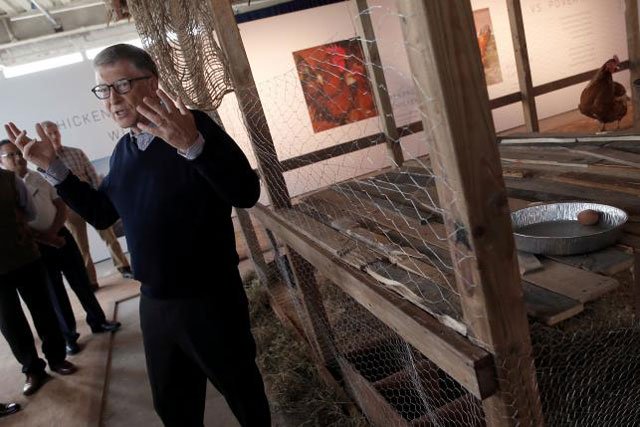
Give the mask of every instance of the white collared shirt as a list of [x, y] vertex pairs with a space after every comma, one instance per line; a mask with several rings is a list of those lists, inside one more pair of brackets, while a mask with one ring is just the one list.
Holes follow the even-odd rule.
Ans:
[[32, 171], [28, 171], [23, 180], [32, 199], [35, 209], [36, 215], [34, 219], [28, 223], [30, 227], [38, 231], [44, 231], [49, 229], [53, 223], [57, 212], [57, 207], [52, 203], [59, 197], [55, 189], [39, 174]]

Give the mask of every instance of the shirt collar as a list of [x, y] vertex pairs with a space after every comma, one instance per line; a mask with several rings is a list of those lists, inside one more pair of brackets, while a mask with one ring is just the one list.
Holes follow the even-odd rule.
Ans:
[[141, 132], [137, 134], [134, 135], [133, 131], [130, 131], [130, 136], [136, 143], [141, 150], [144, 150], [151, 142], [155, 137], [151, 134], [146, 132]]

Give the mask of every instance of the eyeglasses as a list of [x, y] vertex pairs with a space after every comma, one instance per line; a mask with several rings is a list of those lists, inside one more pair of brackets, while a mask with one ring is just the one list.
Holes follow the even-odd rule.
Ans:
[[106, 84], [101, 84], [94, 87], [91, 90], [98, 99], [104, 100], [110, 98], [111, 88], [113, 88], [118, 94], [123, 95], [131, 91], [132, 87], [132, 82], [139, 80], [147, 79], [153, 76], [144, 76], [140, 77], [128, 79], [122, 79], [117, 81], [110, 85]]
[[22, 152], [18, 151], [19, 152], [8, 153], [0, 154], [0, 158], [23, 158], [23, 156]]

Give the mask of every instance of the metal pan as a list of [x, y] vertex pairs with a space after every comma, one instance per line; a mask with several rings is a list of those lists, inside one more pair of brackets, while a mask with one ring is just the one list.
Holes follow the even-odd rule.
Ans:
[[[623, 210], [607, 205], [585, 202], [566, 202], [540, 205], [525, 208], [512, 213], [512, 221], [516, 246], [519, 250], [536, 254], [559, 255], [573, 255], [596, 251], [612, 245], [620, 238], [623, 226], [628, 221], [628, 216]], [[600, 212], [600, 220], [598, 224], [593, 226], [585, 226], [578, 223], [577, 218], [578, 213], [588, 209]]]

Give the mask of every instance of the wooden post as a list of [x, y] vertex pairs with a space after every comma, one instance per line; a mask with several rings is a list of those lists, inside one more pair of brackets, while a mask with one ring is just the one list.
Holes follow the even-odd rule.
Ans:
[[413, 78], [419, 94], [424, 127], [427, 137], [432, 167], [437, 177], [436, 184], [449, 239], [452, 260], [464, 316], [471, 338], [494, 355], [500, 391], [483, 402], [487, 425], [541, 425], [543, 420], [533, 361], [531, 357], [531, 340], [526, 316], [506, 194], [476, 35], [470, 2], [445, 0], [398, 0]]
[[403, 164], [404, 158], [400, 142], [400, 136], [398, 132], [387, 87], [371, 18], [368, 5], [366, 0], [356, 0], [361, 24], [359, 28], [361, 32], [361, 37], [368, 73], [370, 77], [373, 91], [379, 116], [382, 123], [384, 133], [387, 139], [387, 147], [392, 166], [399, 167]]
[[625, 0], [625, 11], [628, 51], [629, 53], [629, 63], [631, 87], [631, 94], [633, 109], [633, 124], [635, 130], [640, 130], [640, 85], [636, 86], [635, 82], [640, 78], [640, 12], [638, 2], [640, 0]]
[[533, 89], [531, 72], [522, 13], [521, 0], [507, 0], [507, 5], [516, 62], [516, 66], [520, 89], [522, 96], [522, 103], [526, 127], [529, 132], [539, 132], [539, 125], [537, 111]]
[[[222, 50], [225, 54], [235, 92], [258, 164], [258, 168], [265, 183], [272, 206], [277, 209], [291, 207], [290, 195], [284, 179], [282, 167], [278, 159], [271, 135], [236, 21], [231, 4], [231, 0], [210, 0], [212, 15], [218, 41]], [[306, 328], [310, 344], [322, 362], [328, 365], [334, 365], [333, 347], [328, 321], [313, 273], [313, 267], [294, 251], [289, 250], [289, 259], [296, 278], [302, 278], [302, 272], [306, 273], [305, 279], [297, 282], [306, 316]]]

